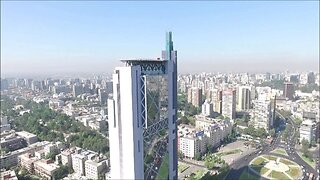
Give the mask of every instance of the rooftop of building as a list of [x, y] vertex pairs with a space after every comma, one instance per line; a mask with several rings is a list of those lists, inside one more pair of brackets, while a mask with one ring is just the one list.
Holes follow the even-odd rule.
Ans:
[[87, 160], [85, 163], [95, 166], [99, 166], [103, 164], [103, 163], [107, 163], [107, 159], [100, 159], [98, 158], [94, 160]]
[[12, 180], [18, 180], [18, 177], [17, 179], [16, 174], [14, 170], [7, 170], [9, 171], [4, 171], [0, 173], [0, 177], [2, 177], [0, 179], [10, 178], [8, 179]]
[[186, 125], [179, 125], [178, 128], [178, 136], [181, 137], [187, 138], [194, 139], [197, 137], [197, 133], [202, 132], [200, 131], [204, 131], [199, 129], [198, 129], [192, 126]]
[[132, 58], [130, 59], [122, 59], [119, 61], [124, 62], [164, 62], [168, 60], [164, 60], [159, 58], [155, 59], [147, 58]]
[[27, 147], [11, 152], [8, 153], [4, 155], [1, 155], [1, 158], [11, 156], [9, 155], [20, 154], [30, 149], [32, 149], [39, 146], [43, 146], [51, 143], [47, 141], [43, 141], [41, 142], [37, 142], [33, 144], [32, 144]]
[[49, 163], [52, 161], [44, 160], [41, 160], [34, 162], [34, 164], [39, 166], [46, 170], [47, 171], [53, 171], [57, 169], [58, 167], [59, 169], [59, 165], [58, 165], [54, 163]]
[[194, 116], [196, 117], [196, 121], [201, 121], [209, 123], [213, 125], [213, 126], [218, 125], [225, 124], [231, 121], [229, 120], [224, 119], [220, 119], [212, 118], [201, 114], [199, 115]]
[[21, 132], [16, 132], [16, 135], [17, 133], [20, 137], [21, 136], [29, 138], [34, 137], [37, 135], [28, 132], [26, 131], [19, 131]]
[[23, 154], [19, 156], [18, 157], [22, 160], [28, 163], [29, 165], [31, 163], [40, 160], [36, 157], [30, 155], [32, 154], [28, 153], [25, 153], [27, 154]]

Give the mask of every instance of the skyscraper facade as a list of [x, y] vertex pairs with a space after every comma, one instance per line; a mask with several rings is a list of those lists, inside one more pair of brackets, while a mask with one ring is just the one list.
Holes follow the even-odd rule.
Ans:
[[187, 94], [187, 100], [189, 104], [190, 102], [193, 106], [197, 107], [200, 107], [202, 104], [202, 89], [200, 88], [194, 87], [192, 87], [188, 89]]
[[222, 113], [221, 113], [224, 117], [228, 117], [230, 119], [235, 119], [236, 105], [236, 91], [234, 90], [224, 90], [222, 93]]
[[294, 94], [294, 87], [293, 83], [289, 82], [285, 82], [284, 85], [284, 89], [283, 91], [284, 97], [290, 99], [288, 100], [293, 100]]
[[237, 110], [240, 111], [247, 110], [251, 108], [251, 87], [247, 86], [240, 86], [238, 87], [237, 102]]
[[125, 63], [125, 67], [117, 67], [113, 76], [113, 97], [108, 100], [109, 131], [110, 151], [111, 179], [177, 179], [177, 127], [176, 123], [177, 105], [177, 52], [173, 50], [172, 33], [168, 32], [166, 42], [166, 50], [162, 52], [162, 59], [137, 59], [121, 60]]

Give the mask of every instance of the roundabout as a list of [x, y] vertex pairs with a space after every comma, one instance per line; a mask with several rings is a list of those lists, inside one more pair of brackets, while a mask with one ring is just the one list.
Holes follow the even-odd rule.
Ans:
[[271, 155], [262, 155], [255, 158], [249, 163], [249, 167], [251, 171], [258, 175], [268, 179], [278, 179], [282, 180], [287, 179], [299, 179], [302, 175], [302, 171], [299, 165], [294, 162], [284, 158]]

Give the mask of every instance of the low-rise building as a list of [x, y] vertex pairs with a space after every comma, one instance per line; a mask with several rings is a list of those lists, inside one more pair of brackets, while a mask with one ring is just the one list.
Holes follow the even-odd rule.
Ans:
[[45, 150], [43, 149], [35, 152], [35, 157], [37, 157], [39, 159], [44, 159], [46, 155], [45, 152]]
[[18, 157], [19, 164], [20, 166], [25, 168], [28, 172], [33, 173], [34, 173], [34, 162], [38, 161], [39, 159], [36, 157], [32, 156], [32, 154], [31, 153], [28, 153], [20, 155]]
[[18, 179], [14, 170], [10, 170], [6, 171], [0, 172], [0, 179], [3, 180], [18, 180]]
[[97, 153], [93, 151], [80, 149], [77, 153], [78, 154], [73, 154], [71, 155], [72, 161], [72, 166], [75, 173], [79, 175], [84, 175], [85, 177], [85, 161], [88, 160], [92, 160], [99, 155]]
[[22, 131], [20, 132], [16, 132], [16, 134], [24, 139], [25, 139], [25, 140], [28, 144], [28, 145], [38, 142], [38, 139], [36, 135], [28, 132], [26, 131]]
[[58, 170], [59, 166], [60, 165], [57, 165], [50, 160], [39, 160], [35, 162], [34, 163], [34, 169], [35, 173], [41, 176], [43, 178], [41, 179], [51, 180], [53, 176], [53, 173]]
[[26, 146], [25, 140], [21, 137], [17, 136], [15, 132], [13, 131], [7, 133], [6, 134], [2, 133], [1, 135], [0, 146], [1, 148], [6, 149], [10, 151], [13, 151], [22, 148]]
[[53, 99], [49, 101], [49, 108], [54, 109], [63, 107], [64, 103], [62, 100], [57, 99]]
[[43, 142], [38, 142], [30, 145], [27, 147], [11, 152], [7, 153], [8, 154], [1, 155], [0, 164], [0, 169], [5, 168], [9, 168], [18, 164], [18, 156], [22, 154], [29, 153], [33, 154], [36, 151], [38, 151], [42, 149], [47, 145], [51, 143], [47, 141], [41, 141]]
[[186, 157], [193, 158], [198, 154], [200, 155], [205, 153], [208, 146], [213, 148], [219, 146], [222, 140], [224, 140], [232, 131], [233, 126], [230, 120], [219, 120], [207, 117], [199, 114], [196, 118], [196, 127], [189, 126], [185, 125], [178, 125], [178, 148]]
[[97, 160], [89, 160], [85, 161], [85, 174], [88, 179], [98, 179], [99, 177], [99, 175], [103, 175], [107, 170], [107, 160], [105, 159], [99, 160], [99, 159]]
[[56, 155], [56, 160], [58, 165], [60, 160], [61, 162], [62, 165], [67, 165], [67, 164], [71, 166], [72, 166], [72, 159], [71, 155], [76, 152], [75, 149], [76, 148], [69, 148], [71, 149], [67, 149], [61, 152], [60, 154]]

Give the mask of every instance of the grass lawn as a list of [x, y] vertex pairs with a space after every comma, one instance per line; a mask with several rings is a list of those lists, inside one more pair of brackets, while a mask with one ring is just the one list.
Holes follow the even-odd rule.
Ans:
[[276, 161], [277, 159], [278, 158], [273, 156], [267, 155], [262, 156], [265, 157], [267, 159]]
[[224, 152], [222, 152], [216, 153], [216, 155], [221, 157], [224, 156], [232, 154], [234, 154], [242, 152], [242, 150], [238, 149], [233, 150]]
[[266, 173], [269, 169], [266, 168], [262, 166], [251, 166], [252, 169], [256, 171], [256, 172], [261, 174], [262, 175]]
[[283, 155], [288, 156], [287, 151], [286, 153], [285, 149], [282, 148], [278, 148], [276, 149], [270, 152], [272, 152], [278, 154], [279, 154]]
[[290, 175], [293, 179], [298, 179], [300, 174], [300, 170], [301, 171], [299, 167], [290, 167], [290, 170], [285, 172]]
[[295, 163], [285, 159], [280, 159], [280, 163], [281, 162], [287, 165], [298, 165], [296, 164]]
[[260, 157], [257, 158], [250, 164], [255, 165], [259, 165], [261, 164], [266, 160]]
[[169, 157], [168, 154], [166, 154], [163, 159], [163, 160], [159, 169], [158, 176], [157, 174], [156, 180], [164, 179], [168, 179], [169, 166], [168, 161], [169, 161]]
[[191, 166], [180, 164], [178, 164], [178, 172], [181, 173], [183, 172]]
[[32, 175], [30, 176], [32, 180], [40, 180], [40, 177], [39, 177], [35, 175]]
[[289, 180], [290, 178], [283, 173], [282, 172], [272, 171], [268, 176], [272, 178], [283, 180]]
[[248, 171], [243, 171], [239, 179], [240, 180], [259, 180], [260, 178], [247, 172]]
[[303, 154], [299, 152], [298, 155], [307, 163], [312, 167], [315, 168], [316, 166], [316, 165], [315, 161], [310, 161], [312, 160], [302, 155]]

